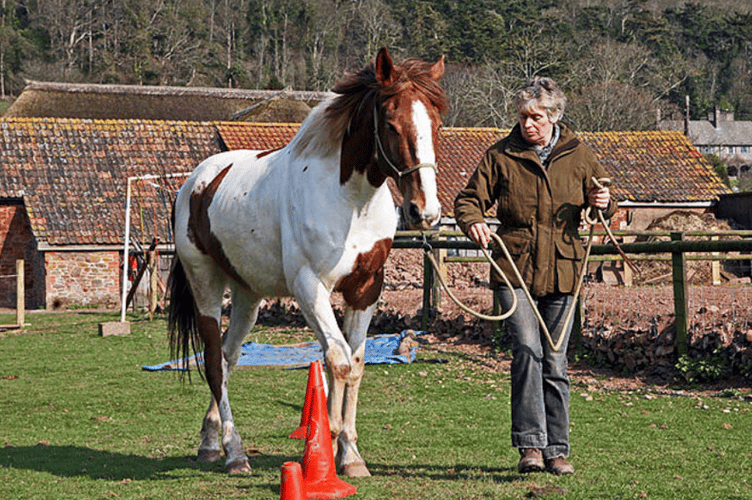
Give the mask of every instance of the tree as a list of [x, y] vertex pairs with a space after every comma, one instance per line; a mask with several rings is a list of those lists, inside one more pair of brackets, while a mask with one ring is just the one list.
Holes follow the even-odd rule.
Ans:
[[343, 47], [343, 52], [348, 55], [347, 60], [350, 65], [358, 67], [362, 66], [375, 57], [381, 46], [393, 47], [397, 46], [400, 31], [399, 26], [392, 17], [390, 8], [381, 0], [356, 0], [351, 3], [351, 12]]
[[444, 119], [445, 126], [454, 127], [483, 127], [510, 128], [516, 121], [515, 111], [511, 106], [511, 96], [513, 92], [519, 85], [503, 65], [478, 67], [466, 65], [451, 64], [447, 66], [443, 81], [443, 85], [449, 98], [448, 112]]
[[24, 10], [23, 5], [13, 1], [3, 0], [0, 4], [0, 98], [5, 99], [13, 87], [12, 83], [21, 71], [24, 55], [33, 53], [32, 46], [24, 36], [22, 24], [17, 13]]
[[656, 116], [656, 94], [646, 85], [645, 72], [653, 66], [653, 61], [647, 50], [633, 44], [622, 44], [606, 39], [594, 45], [584, 53], [575, 66], [574, 75], [570, 82], [570, 104], [567, 113], [568, 119], [579, 128], [585, 128], [590, 131], [619, 130], [642, 130], [655, 128]]

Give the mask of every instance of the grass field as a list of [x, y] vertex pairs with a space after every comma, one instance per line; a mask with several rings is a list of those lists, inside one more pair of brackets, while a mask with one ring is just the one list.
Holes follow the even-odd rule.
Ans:
[[[231, 398], [236, 421], [254, 470], [252, 476], [226, 476], [222, 463], [206, 464], [195, 461], [201, 419], [209, 400], [207, 385], [195, 375], [193, 384], [184, 383], [173, 373], [149, 373], [140, 367], [169, 360], [164, 321], [131, 317], [131, 335], [122, 337], [99, 337], [98, 322], [117, 320], [116, 314], [70, 313], [31, 313], [24, 333], [5, 333], [0, 338], [0, 414], [0, 498], [87, 499], [279, 498], [280, 467], [285, 460], [301, 460], [304, 442], [286, 438], [299, 423], [308, 370], [245, 370], [236, 372], [231, 382]], [[517, 452], [509, 446], [509, 373], [493, 373], [480, 369], [482, 358], [448, 351], [431, 344], [420, 349], [417, 362], [410, 365], [369, 365], [366, 370], [359, 407], [359, 447], [374, 477], [347, 480], [358, 488], [357, 499], [494, 499], [498, 498], [627, 499], [635, 498], [752, 499], [752, 399], [747, 388], [700, 398], [685, 388], [682, 396], [647, 389], [637, 392], [606, 391], [574, 379], [571, 406], [572, 461], [578, 473], [558, 478], [544, 473], [522, 476], [516, 473]], [[311, 335], [307, 331], [289, 333], [259, 327], [247, 340], [275, 343], [298, 341]], [[14, 318], [0, 316], [0, 324], [12, 323]]]

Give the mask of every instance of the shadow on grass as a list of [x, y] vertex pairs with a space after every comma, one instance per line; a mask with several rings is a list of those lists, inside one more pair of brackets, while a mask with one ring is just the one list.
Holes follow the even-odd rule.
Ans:
[[433, 480], [456, 481], [473, 481], [482, 476], [491, 476], [496, 483], [510, 483], [522, 481], [523, 477], [518, 473], [516, 467], [494, 467], [458, 464], [450, 466], [442, 466], [438, 467], [434, 464], [427, 465], [413, 464], [406, 466], [398, 466], [369, 462], [368, 466], [372, 476], [398, 476], [406, 479], [423, 478]]
[[[85, 477], [114, 481], [133, 480], [170, 480], [193, 477], [206, 473], [225, 474], [224, 460], [211, 463], [198, 462], [194, 456], [170, 456], [158, 458], [136, 455], [130, 455], [74, 446], [6, 446], [0, 449], [0, 466], [9, 469], [28, 470], [49, 473], [62, 478]], [[265, 455], [255, 454], [250, 457], [251, 466], [256, 469], [280, 470], [283, 463], [290, 460], [299, 460], [299, 457], [291, 457], [280, 455]], [[269, 487], [279, 488], [276, 484]]]

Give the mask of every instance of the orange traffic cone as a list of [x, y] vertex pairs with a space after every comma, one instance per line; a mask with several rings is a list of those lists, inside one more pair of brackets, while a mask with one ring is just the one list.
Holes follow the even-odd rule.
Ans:
[[282, 464], [281, 472], [280, 500], [307, 500], [307, 496], [304, 485], [301, 465], [297, 462], [289, 461]]
[[321, 384], [314, 388], [312, 402], [312, 407], [302, 464], [303, 478], [308, 498], [328, 499], [345, 497], [356, 493], [357, 488], [339, 479], [336, 474], [336, 467], [334, 460], [324, 388]]
[[310, 417], [312, 400], [314, 389], [317, 385], [323, 385], [321, 360], [316, 360], [309, 365], [309, 373], [304, 404], [299, 427], [289, 435], [289, 438], [294, 439], [305, 439], [307, 434], [308, 424]]

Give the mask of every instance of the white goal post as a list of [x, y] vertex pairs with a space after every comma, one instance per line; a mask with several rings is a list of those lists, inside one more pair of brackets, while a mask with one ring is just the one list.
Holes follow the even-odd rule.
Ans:
[[134, 182], [143, 181], [150, 181], [170, 179], [189, 176], [191, 172], [184, 173], [134, 176], [127, 178], [126, 195], [125, 220], [125, 225], [123, 251], [122, 285], [121, 296], [121, 322], [125, 322], [126, 311], [127, 307], [129, 257], [131, 223], [132, 191], [132, 186]]

